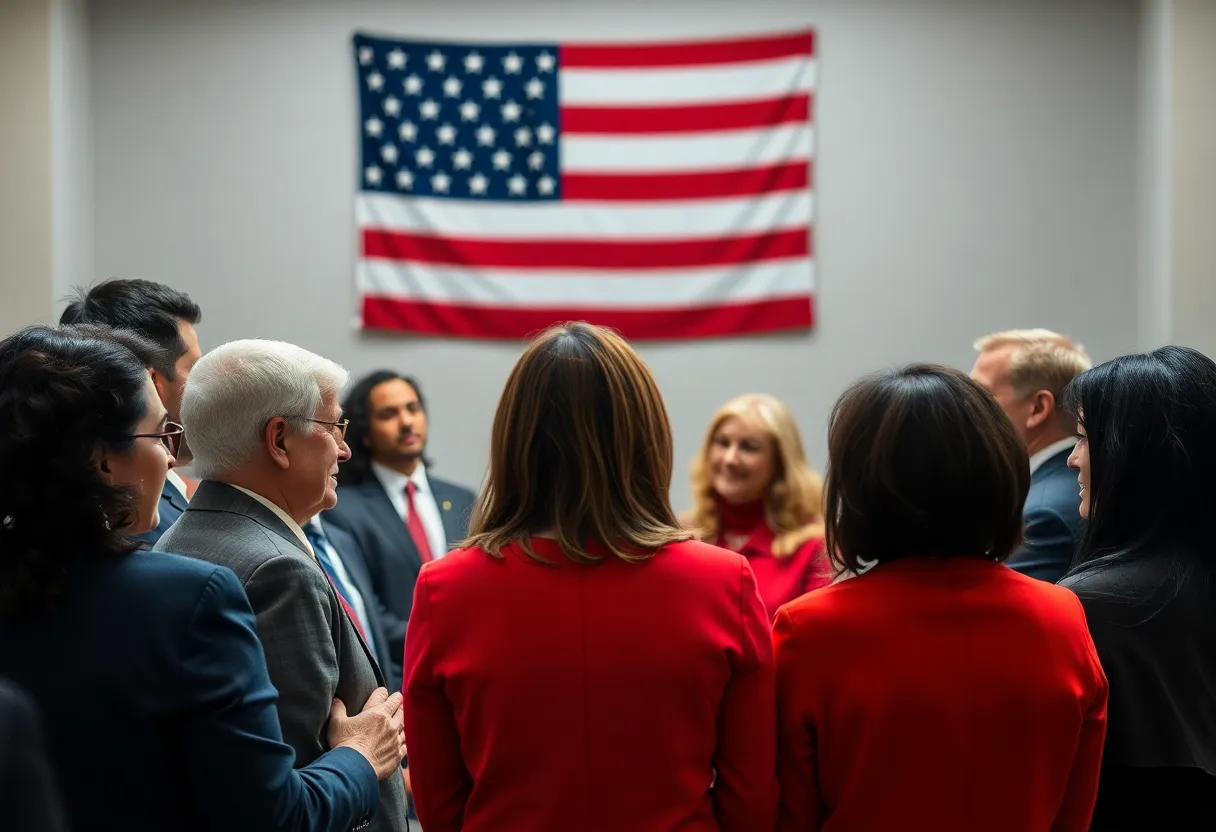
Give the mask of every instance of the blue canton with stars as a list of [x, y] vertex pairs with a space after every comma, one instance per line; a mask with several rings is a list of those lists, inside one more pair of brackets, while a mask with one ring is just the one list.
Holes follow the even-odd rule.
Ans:
[[559, 148], [558, 49], [557, 44], [478, 45], [386, 39], [356, 34], [353, 41], [360, 96], [361, 184], [362, 191], [431, 197], [512, 202], [559, 200], [561, 195]]

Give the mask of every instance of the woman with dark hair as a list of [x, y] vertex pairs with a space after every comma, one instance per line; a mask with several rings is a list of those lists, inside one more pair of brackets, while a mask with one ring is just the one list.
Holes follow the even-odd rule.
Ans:
[[1079, 442], [1068, 463], [1078, 471], [1086, 533], [1072, 571], [1060, 582], [1080, 596], [1097, 650], [1110, 681], [1109, 725], [1093, 829], [1216, 829], [1216, 476], [1216, 363], [1191, 348], [1167, 347], [1149, 353], [1115, 358], [1077, 377], [1065, 391], [1065, 404], [1077, 417]]
[[28, 691], [44, 715], [49, 750], [73, 830], [92, 830], [348, 830], [377, 810], [377, 780], [395, 774], [401, 758], [400, 713], [389, 702], [349, 719], [336, 702], [328, 733], [333, 750], [302, 770], [293, 772], [294, 753], [282, 740], [272, 687], [249, 601], [231, 571], [176, 555], [141, 551], [133, 536], [156, 526], [161, 491], [183, 428], [169, 422], [147, 368], [155, 363], [155, 347], [132, 334], [84, 327], [74, 331], [30, 327], [0, 342], [0, 649], [0, 672]]
[[826, 492], [826, 540], [830, 554], [850, 578], [782, 606], [775, 621], [781, 832], [919, 829], [997, 832], [1082, 832], [1087, 829], [1095, 797], [1105, 725], [1107, 685], [1076, 598], [1066, 590], [1015, 572], [1002, 564], [1021, 539], [1022, 507], [1029, 484], [1028, 455], [1008, 418], [988, 392], [957, 370], [933, 365], [916, 365], [862, 379], [844, 393], [831, 414]]
[[602, 328], [578, 323], [549, 328], [529, 345], [508, 379], [494, 420], [489, 474], [465, 547], [421, 568], [405, 649], [406, 733], [418, 816], [427, 832], [532, 832], [536, 830], [754, 832], [773, 828], [776, 804], [772, 659], [769, 627], [752, 571], [745, 557], [691, 539], [671, 510], [672, 438], [664, 403], [646, 366], [623, 339]]

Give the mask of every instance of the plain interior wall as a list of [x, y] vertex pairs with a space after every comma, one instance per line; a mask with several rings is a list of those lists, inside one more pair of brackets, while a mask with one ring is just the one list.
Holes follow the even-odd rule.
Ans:
[[90, 8], [95, 156], [95, 277], [141, 276], [178, 285], [203, 305], [205, 346], [244, 336], [289, 339], [363, 372], [385, 364], [419, 376], [431, 405], [432, 451], [439, 475], [474, 485], [484, 476], [493, 407], [521, 345], [362, 335], [353, 329], [353, 197], [358, 169], [351, 34], [357, 31], [469, 39], [663, 39], [759, 32], [813, 25], [819, 30], [820, 90], [815, 103], [818, 319], [814, 334], [640, 346], [666, 396], [676, 438], [675, 503], [687, 505], [687, 470], [709, 416], [729, 395], [762, 390], [785, 398], [799, 418], [814, 464], [824, 465], [829, 408], [846, 385], [860, 374], [902, 362], [925, 359], [969, 367], [974, 337], [999, 327], [1046, 326], [1070, 333], [1100, 359], [1136, 348], [1139, 4], [1131, 0], [1044, 0], [808, 2], [769, 0], [567, 3], [554, 0], [282, 3], [263, 0], [94, 0]]

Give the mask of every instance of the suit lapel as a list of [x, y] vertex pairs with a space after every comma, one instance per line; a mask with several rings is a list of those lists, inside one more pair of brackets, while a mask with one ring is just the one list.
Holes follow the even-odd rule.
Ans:
[[428, 482], [434, 499], [440, 510], [445, 536], [445, 541], [448, 548], [462, 537], [458, 515], [459, 507], [456, 503], [455, 496], [452, 490], [444, 481], [428, 477]]
[[405, 523], [397, 512], [383, 486], [377, 478], [372, 477], [360, 484], [366, 497], [366, 506], [374, 521], [389, 532], [407, 561], [413, 565], [415, 573], [422, 567], [421, 557], [408, 532]]
[[188, 507], [188, 502], [176, 487], [167, 479], [166, 480], [162, 490], [162, 499], [179, 512], [184, 512]]
[[[355, 563], [357, 557], [350, 556], [337, 541], [343, 540], [345, 532], [322, 518], [322, 527], [337, 555], [341, 560], [348, 577], [362, 597], [368, 619], [365, 623], [368, 628], [373, 628], [372, 617], [374, 613], [373, 602], [375, 598], [365, 567], [362, 563]], [[358, 627], [354, 627], [354, 622], [351, 622], [367, 656], [372, 660], [373, 665], [377, 670], [379, 680], [383, 684], [379, 659], [374, 655]], [[385, 637], [383, 633], [377, 633], [382, 642]]]

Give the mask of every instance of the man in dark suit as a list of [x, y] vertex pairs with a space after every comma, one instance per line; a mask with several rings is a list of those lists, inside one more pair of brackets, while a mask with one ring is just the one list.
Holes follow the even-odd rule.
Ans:
[[[302, 526], [336, 501], [338, 465], [349, 456], [338, 396], [348, 377], [341, 367], [294, 345], [270, 341], [237, 341], [218, 347], [197, 363], [183, 401], [183, 422], [194, 438], [195, 468], [202, 480], [188, 508], [156, 547], [229, 567], [242, 582], [254, 611], [271, 678], [280, 695], [278, 709], [284, 740], [296, 750], [298, 766], [306, 765], [328, 749], [326, 727], [333, 699], [362, 704], [378, 687], [400, 685], [399, 675], [386, 682], [362, 632], [362, 622], [350, 602], [338, 592], [321, 562], [329, 553], [316, 553]], [[381, 805], [371, 829], [398, 832], [407, 828], [407, 801], [403, 778], [391, 777], [380, 784]]]
[[[131, 330], [161, 347], [165, 356], [150, 370], [153, 380], [170, 422], [180, 423], [183, 390], [192, 368], [201, 355], [195, 327], [201, 319], [201, 310], [186, 294], [165, 285], [140, 279], [106, 281], [86, 291], [80, 290], [61, 315], [60, 324], [92, 324]], [[163, 487], [159, 510], [159, 523], [154, 530], [137, 536], [151, 547], [184, 511], [188, 502], [186, 482], [172, 469]], [[177, 469], [188, 466], [192, 457], [187, 436], [182, 436], [175, 456]]]
[[324, 515], [327, 521], [351, 534], [363, 555], [390, 642], [393, 676], [400, 678], [404, 648], [405, 627], [412, 603], [415, 582], [423, 563], [440, 557], [466, 536], [474, 499], [473, 491], [430, 475], [425, 450], [428, 428], [427, 412], [417, 381], [391, 371], [377, 371], [355, 383], [343, 404], [350, 423], [348, 438], [352, 458], [339, 470], [339, 504]]
[[1080, 491], [1075, 474], [1067, 468], [1067, 459], [1075, 444], [1076, 421], [1060, 407], [1062, 392], [1073, 377], [1093, 366], [1084, 349], [1059, 333], [1041, 329], [995, 332], [974, 343], [979, 353], [970, 376], [990, 391], [1012, 421], [1030, 453], [1031, 482], [1024, 508], [1024, 543], [1006, 562], [1010, 567], [1030, 576], [1054, 583], [1066, 574], [1084, 532], [1084, 523], [1079, 513]]

